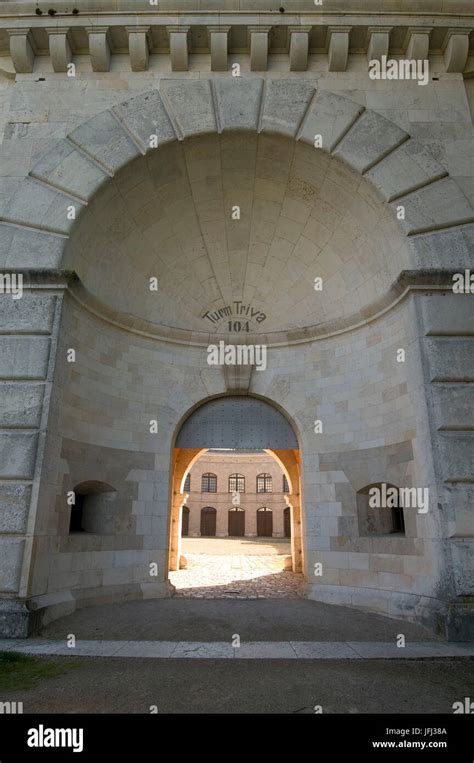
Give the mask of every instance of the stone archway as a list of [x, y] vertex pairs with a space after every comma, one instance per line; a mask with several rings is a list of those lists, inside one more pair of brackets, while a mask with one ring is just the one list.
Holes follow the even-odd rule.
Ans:
[[[135, 527], [140, 540], [129, 541], [142, 572], [129, 581], [130, 570], [108, 570], [87, 601], [109, 594], [145, 596], [167, 595], [165, 584], [149, 580], [147, 563], [159, 559], [160, 571], [166, 567], [170, 455], [173, 434], [184, 413], [209, 396], [248, 391], [284, 402], [309, 445], [313, 424], [314, 391], [300, 403], [302, 377], [318, 385], [317, 350], [302, 358], [311, 342], [336, 338], [374, 323], [414, 293], [448, 290], [452, 270], [471, 267], [467, 224], [474, 216], [463, 194], [441, 165], [400, 127], [350, 99], [316, 88], [308, 79], [162, 80], [159, 87], [92, 117], [43, 155], [23, 180], [14, 180], [0, 207], [0, 264], [26, 275], [28, 297], [8, 319], [4, 337], [12, 401], [24, 397], [24, 378], [35, 381], [33, 415], [27, 425], [21, 416], [2, 435], [3, 452], [8, 452], [8, 491], [20, 496], [26, 520], [13, 539], [7, 531], [1, 539], [8, 561], [7, 603], [18, 615], [19, 633], [30, 616], [25, 605], [58, 613], [75, 607], [77, 598], [89, 596], [89, 584], [48, 572], [61, 552], [65, 482], [62, 469], [95, 471], [82, 477], [121, 484], [123, 533]], [[419, 577], [417, 592], [400, 576], [394, 595], [382, 587], [383, 607], [403, 614], [424, 606], [431, 622], [433, 605], [445, 613], [447, 600], [463, 597], [469, 583], [452, 576], [450, 558], [468, 554], [461, 540], [448, 541], [456, 512], [454, 493], [445, 483], [469, 483], [463, 455], [468, 452], [455, 421], [450, 439], [459, 455], [449, 461], [441, 456], [447, 444], [441, 427], [435, 429], [424, 404], [412, 406], [417, 415], [417, 446], [427, 450], [415, 456], [426, 481], [443, 496], [447, 509], [427, 519], [420, 532], [427, 542], [442, 537], [434, 551], [433, 584]], [[242, 146], [252, 141], [260, 163], [246, 180], [265, 203], [265, 215], [258, 207], [244, 235], [224, 225], [222, 237], [206, 237], [203, 257], [199, 236], [189, 236], [188, 200], [196, 211], [212, 183], [212, 163], [202, 169], [217, 146], [220, 164], [214, 175], [222, 179], [224, 168], [237, 175], [245, 164]], [[295, 374], [290, 385], [274, 368], [266, 376], [207, 369], [201, 356], [210, 341], [229, 339], [229, 300], [237, 300], [238, 320], [251, 314], [245, 340], [269, 343], [287, 375]], [[312, 535], [326, 531], [325, 544], [311, 549], [313, 561], [324, 552], [341, 556], [345, 530], [332, 515], [316, 520], [319, 496], [324, 492], [340, 503], [350, 498], [349, 478], [338, 473], [327, 490], [307, 484], [312, 493]], [[315, 596], [353, 605], [380, 606], [371, 594], [378, 584], [350, 585], [354, 573], [329, 567], [331, 583], [314, 590]], [[422, 349], [424, 366], [449, 352], [455, 356], [438, 375], [462, 383], [469, 377], [464, 347], [442, 338]], [[410, 314], [410, 342], [421, 347], [425, 336], [436, 334], [436, 311], [423, 305]], [[102, 414], [116, 374], [115, 362], [133, 378], [132, 393], [120, 387], [113, 405], [121, 427]], [[201, 235], [208, 221], [223, 225], [224, 182], [220, 200], [197, 216]], [[316, 308], [309, 275], [315, 261], [328, 287]], [[325, 467], [344, 461], [347, 443], [334, 437], [327, 449]], [[129, 402], [143, 381], [140, 364], [151, 365], [150, 399]], [[434, 396], [429, 378], [414, 358], [412, 386]], [[408, 378], [400, 373], [398, 388], [386, 390], [389, 421], [399, 421], [390, 403], [400, 397]], [[72, 336], [81, 358], [73, 381], [64, 359]], [[402, 444], [414, 436], [412, 427], [399, 425], [387, 446]], [[158, 443], [139, 428], [158, 414], [161, 434]], [[147, 288], [159, 261], [163, 269], [160, 299]], [[174, 234], [188, 236], [182, 251], [162, 232], [174, 224]], [[69, 420], [61, 419], [61, 394], [76, 385], [68, 403]], [[162, 181], [172, 174], [166, 198], [175, 208], [164, 216]], [[246, 210], [245, 188], [229, 183], [241, 209]], [[464, 336], [464, 318], [454, 320], [447, 336]], [[366, 449], [380, 445], [368, 430], [361, 441]], [[321, 212], [313, 226], [301, 217], [305, 210]], [[304, 452], [316, 462], [321, 452], [315, 444]], [[342, 462], [354, 483], [361, 470]], [[142, 539], [152, 532], [157, 546], [151, 550]], [[177, 284], [169, 274], [179, 261], [181, 269]], [[342, 376], [351, 384], [351, 369], [342, 366]], [[184, 179], [173, 176], [176, 166], [184, 168]], [[175, 469], [187, 469], [178, 453]], [[171, 345], [178, 363], [169, 363]], [[358, 246], [351, 246], [356, 228]]]
[[170, 507], [168, 571], [178, 570], [181, 553], [181, 540], [182, 510], [187, 498], [184, 488], [186, 477], [192, 466], [208, 448], [231, 448], [264, 450], [277, 461], [288, 481], [289, 491], [285, 498], [290, 509], [292, 572], [304, 572], [303, 512], [302, 506], [300, 465], [301, 461], [300, 448], [293, 424], [269, 401], [254, 397], [240, 395], [218, 397], [203, 403], [186, 416], [178, 428], [176, 433], [172, 457], [172, 494]]

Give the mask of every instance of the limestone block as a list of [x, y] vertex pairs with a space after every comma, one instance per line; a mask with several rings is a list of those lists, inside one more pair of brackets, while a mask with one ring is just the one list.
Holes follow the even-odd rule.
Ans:
[[197, 133], [216, 132], [216, 123], [212, 95], [209, 81], [161, 80], [160, 85], [160, 92], [167, 106], [171, 109], [183, 138]]
[[43, 386], [17, 383], [2, 383], [0, 386], [1, 397], [0, 402], [0, 427], [11, 427], [18, 426], [32, 428], [38, 427], [40, 423], [43, 397]]
[[171, 65], [172, 71], [188, 71], [188, 34], [190, 27], [188, 26], [168, 26], [167, 30], [169, 38]]
[[103, 111], [98, 114], [77, 128], [68, 136], [71, 141], [92, 157], [112, 174], [133, 159], [140, 155], [141, 153], [117, 121], [109, 111]]
[[16, 227], [0, 223], [0, 268], [58, 268], [62, 259], [62, 252], [65, 239], [59, 236], [49, 235], [35, 231]]
[[0, 478], [5, 479], [29, 479], [33, 478], [37, 443], [37, 435], [14, 430], [8, 431], [0, 432]]
[[12, 534], [25, 532], [26, 528], [31, 497], [31, 486], [22, 484], [8, 483], [0, 485], [0, 533]]
[[44, 154], [31, 171], [31, 175], [62, 190], [73, 194], [85, 200], [91, 197], [108, 176], [105, 172], [82, 154], [67, 140], [62, 140], [55, 143], [54, 147]]
[[427, 361], [430, 381], [474, 381], [474, 338], [425, 338], [423, 345]]
[[388, 56], [389, 48], [389, 39], [391, 28], [389, 27], [369, 27], [368, 31], [369, 39], [367, 54], [367, 59], [369, 62], [375, 60], [381, 61], [382, 56]]
[[370, 179], [388, 201], [401, 195], [447, 175], [446, 169], [434, 159], [428, 150], [417, 141], [409, 139], [366, 173], [367, 178]]
[[445, 40], [444, 56], [444, 60], [447, 72], [463, 72], [466, 65], [469, 52], [469, 31], [450, 29]]
[[51, 61], [54, 72], [67, 72], [68, 65], [72, 62], [72, 53], [70, 31], [68, 27], [54, 27], [50, 28], [46, 28], [49, 40], [49, 48]]
[[257, 130], [263, 87], [263, 80], [257, 79], [248, 81], [237, 78], [227, 78], [225, 79], [216, 79], [214, 83], [219, 121], [221, 130], [247, 129], [252, 130]]
[[311, 99], [315, 93], [314, 84], [306, 80], [290, 79], [268, 79], [265, 84], [265, 94], [261, 127], [263, 132], [277, 132], [291, 137], [295, 136]]
[[24, 547], [24, 540], [10, 537], [8, 538], [0, 537], [0, 591], [7, 592], [16, 592], [19, 586]]
[[18, 181], [4, 181], [3, 185], [5, 190], [10, 189], [10, 193], [6, 193], [0, 204], [0, 214], [4, 221], [31, 226], [50, 231], [56, 231], [63, 234], [67, 234], [72, 226], [72, 220], [68, 219], [69, 206], [72, 206], [79, 211], [82, 205], [70, 197], [39, 184], [29, 177]]
[[429, 231], [440, 227], [472, 221], [473, 217], [473, 211], [468, 201], [456, 183], [450, 178], [443, 178], [438, 181], [405, 196], [390, 204], [395, 211], [401, 203], [405, 209], [405, 219], [400, 222], [405, 230], [410, 233]]
[[447, 385], [437, 384], [432, 387], [433, 408], [435, 424], [437, 428], [450, 429], [474, 428], [474, 390], [471, 385]]
[[350, 166], [360, 172], [364, 172], [407, 139], [407, 133], [392, 122], [373, 111], [365, 111], [344, 137], [334, 153], [347, 161]]
[[423, 269], [440, 268], [458, 270], [472, 267], [472, 253], [474, 249], [474, 225], [470, 224], [459, 228], [410, 237], [409, 242], [415, 266]]
[[309, 37], [311, 27], [300, 26], [292, 27], [288, 27], [289, 41], [290, 71], [306, 71], [308, 63]]
[[150, 26], [125, 26], [129, 40], [129, 50], [131, 70], [134, 72], [139, 72], [148, 70], [149, 60], [149, 46], [150, 48], [149, 38]]
[[104, 570], [103, 577], [103, 586], [114, 585], [118, 585], [130, 583], [133, 581], [133, 567], [112, 567], [112, 568]]
[[474, 335], [474, 296], [469, 294], [455, 294], [448, 292], [441, 292], [418, 298], [416, 303], [420, 306], [425, 335]]
[[329, 37], [328, 58], [328, 67], [329, 71], [346, 71], [349, 47], [349, 36], [350, 28], [344, 27], [329, 27], [328, 32]]
[[109, 39], [109, 27], [85, 27], [88, 34], [90, 59], [93, 71], [100, 72], [106, 72], [110, 70], [111, 49]]
[[457, 596], [470, 596], [474, 595], [474, 539], [460, 539], [456, 540], [451, 540], [450, 547], [453, 560], [453, 570], [456, 592]]
[[301, 132], [300, 139], [304, 142], [315, 145], [315, 136], [321, 136], [322, 142], [322, 149], [330, 152], [363, 111], [363, 107], [347, 99], [326, 91], [319, 91], [316, 96], [314, 103], [305, 120]]
[[112, 111], [125, 126], [130, 133], [134, 135], [137, 143], [147, 152], [153, 149], [154, 142], [151, 137], [156, 135], [158, 147], [176, 139], [176, 134], [160, 95], [158, 91], [150, 91], [134, 97], [125, 102], [113, 107]]
[[474, 466], [474, 432], [439, 432], [435, 442], [435, 447], [439, 455], [439, 462], [442, 472], [442, 476], [444, 480], [453, 481], [469, 482], [473, 480]]
[[[24, 292], [22, 298], [16, 300], [7, 294], [0, 294], [0, 325], [2, 333], [11, 331], [15, 333], [30, 332], [49, 332], [52, 328], [56, 299], [52, 296]], [[27, 275], [25, 277], [23, 286], [27, 286]]]
[[268, 57], [269, 37], [268, 37], [271, 27], [257, 26], [252, 27], [248, 27], [248, 34], [250, 39], [249, 43], [250, 53], [250, 65], [251, 71], [266, 71], [268, 66]]
[[33, 70], [35, 56], [30, 29], [8, 29], [10, 48], [10, 53], [16, 73], [31, 73]]
[[449, 527], [449, 535], [452, 537], [470, 537], [474, 536], [474, 484], [464, 484], [457, 483], [445, 485], [444, 489], [445, 499], [443, 502], [447, 507], [448, 516], [450, 516]]
[[211, 56], [211, 71], [227, 71], [228, 67], [228, 34], [230, 30], [230, 27], [208, 27], [209, 39], [209, 44]]
[[409, 27], [407, 31], [407, 37], [406, 58], [409, 60], [428, 60], [429, 43], [431, 28], [415, 27]]
[[44, 379], [47, 372], [49, 352], [49, 338], [37, 336], [31, 337], [7, 336], [0, 336], [0, 379]]

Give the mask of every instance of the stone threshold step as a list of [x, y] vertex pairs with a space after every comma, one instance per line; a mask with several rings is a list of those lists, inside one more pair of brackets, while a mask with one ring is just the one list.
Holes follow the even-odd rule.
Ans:
[[423, 659], [463, 657], [474, 657], [474, 643], [455, 644], [439, 642], [412, 642], [403, 647], [398, 647], [392, 642], [300, 642], [296, 641], [282, 642], [273, 641], [243, 642], [240, 647], [233, 647], [229, 642], [184, 642], [150, 641], [77, 640], [74, 647], [68, 647], [65, 641], [57, 641], [41, 639], [30, 639], [26, 640], [0, 640], [0, 651], [16, 651], [24, 654], [39, 655], [142, 658], [161, 658], [186, 659], [190, 658], [211, 659], [404, 659]]

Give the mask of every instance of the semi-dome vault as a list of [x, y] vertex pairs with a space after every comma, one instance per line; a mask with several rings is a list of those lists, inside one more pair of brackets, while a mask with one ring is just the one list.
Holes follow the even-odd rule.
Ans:
[[124, 323], [163, 335], [184, 336], [227, 332], [229, 318], [241, 317], [245, 333], [271, 334], [273, 339], [296, 337], [356, 323], [393, 301], [403, 289], [396, 279], [420, 266], [409, 237], [470, 221], [473, 215], [463, 194], [431, 155], [398, 126], [344, 97], [317, 89], [307, 80], [230, 79], [207, 81], [161, 81], [159, 90], [149, 91], [88, 120], [41, 158], [2, 209], [5, 264], [38, 269], [59, 268], [75, 272], [83, 285], [82, 298]]

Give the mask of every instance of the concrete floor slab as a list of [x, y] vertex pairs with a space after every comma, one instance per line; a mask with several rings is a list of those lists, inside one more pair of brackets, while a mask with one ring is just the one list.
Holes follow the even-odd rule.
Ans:
[[225, 659], [234, 657], [234, 650], [230, 643], [215, 642], [213, 643], [197, 643], [179, 642], [176, 646], [171, 655], [173, 659], [178, 658]]
[[300, 659], [357, 659], [359, 655], [355, 651], [348, 643], [328, 642], [291, 642], [296, 655]]
[[176, 647], [176, 642], [154, 641], [128, 641], [115, 652], [115, 657], [134, 657], [157, 658], [167, 658], [171, 656]]
[[243, 659], [295, 659], [296, 655], [295, 651], [289, 642], [248, 642], [242, 643], [240, 647], [235, 649], [235, 657]]

